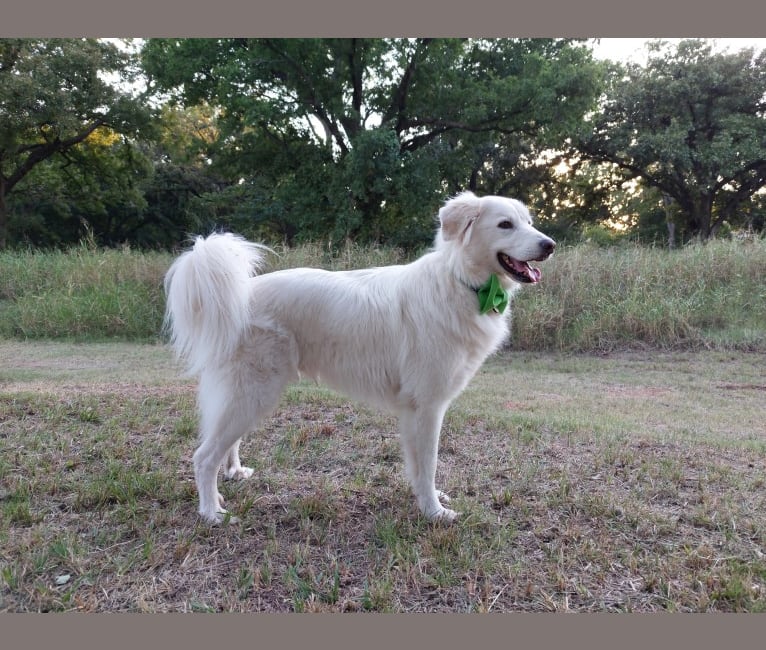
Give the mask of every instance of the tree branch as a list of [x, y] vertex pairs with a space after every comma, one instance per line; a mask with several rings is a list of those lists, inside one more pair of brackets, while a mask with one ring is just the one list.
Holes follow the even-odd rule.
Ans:
[[301, 85], [294, 87], [299, 101], [309, 106], [311, 110], [323, 124], [326, 130], [332, 134], [333, 138], [343, 154], [349, 153], [345, 140], [336, 123], [330, 116], [314, 92], [315, 85], [312, 80], [308, 78], [302, 66], [274, 43], [273, 39], [264, 39], [265, 46], [287, 63], [295, 72]]
[[394, 93], [390, 105], [383, 117], [384, 123], [393, 121], [394, 117], [397, 117], [397, 122], [395, 128], [396, 133], [400, 133], [406, 128], [404, 115], [406, 108], [408, 94], [410, 89], [417, 65], [423, 54], [428, 48], [433, 39], [429, 38], [424, 38], [419, 40], [405, 69], [399, 84]]
[[434, 119], [425, 119], [421, 120], [406, 121], [405, 128], [413, 128], [429, 126], [435, 127], [428, 132], [416, 135], [407, 140], [403, 140], [400, 149], [404, 151], [414, 151], [427, 144], [446, 132], [459, 130], [471, 133], [482, 133], [489, 132], [507, 135], [520, 134], [528, 134], [532, 131], [523, 127], [515, 128], [505, 128], [499, 125], [498, 120], [487, 121], [477, 124], [473, 124], [457, 121]]
[[64, 140], [56, 139], [52, 141], [37, 145], [33, 145], [28, 148], [30, 152], [26, 158], [6, 180], [6, 192], [10, 192], [15, 185], [30, 172], [33, 167], [44, 160], [49, 158], [57, 153], [62, 152], [83, 141], [98, 128], [106, 124], [105, 119], [98, 119], [86, 127], [84, 130], [72, 137]]

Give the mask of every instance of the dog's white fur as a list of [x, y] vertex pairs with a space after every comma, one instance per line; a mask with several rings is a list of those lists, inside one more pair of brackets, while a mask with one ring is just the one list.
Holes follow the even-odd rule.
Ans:
[[193, 457], [201, 517], [211, 523], [221, 522], [226, 514], [216, 481], [221, 464], [227, 478], [249, 478], [254, 470], [240, 465], [239, 440], [273, 412], [286, 385], [302, 376], [320, 380], [352, 397], [383, 407], [398, 415], [405, 470], [421, 512], [430, 519], [453, 520], [457, 513], [441, 504], [449, 498], [435, 487], [438, 443], [443, 416], [450, 402], [460, 393], [488, 355], [497, 349], [508, 335], [509, 312], [480, 314], [476, 289], [494, 272], [510, 294], [519, 286], [499, 261], [498, 252], [521, 262], [548, 258], [556, 244], [533, 227], [527, 207], [513, 199], [491, 196], [480, 198], [468, 191], [446, 202], [439, 213], [440, 225], [433, 250], [410, 264], [341, 272], [303, 268], [253, 275], [263, 260], [264, 248], [229, 233], [196, 238], [193, 248], [180, 256], [166, 273], [167, 319], [175, 352], [199, 378], [200, 444]]

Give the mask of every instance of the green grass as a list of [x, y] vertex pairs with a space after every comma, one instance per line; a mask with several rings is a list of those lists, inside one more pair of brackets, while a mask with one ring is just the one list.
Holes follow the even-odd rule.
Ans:
[[[511, 347], [524, 350], [605, 351], [629, 348], [766, 350], [766, 238], [743, 242], [717, 240], [672, 251], [635, 245], [601, 248], [586, 244], [564, 246], [549, 260], [540, 264], [544, 277], [539, 285], [523, 288], [514, 300]], [[31, 339], [154, 341], [159, 340], [164, 306], [163, 277], [173, 258], [167, 253], [95, 249], [84, 244], [65, 252], [9, 251], [0, 253], [0, 338]], [[269, 258], [269, 269], [311, 266], [338, 270], [407, 262], [402, 251], [351, 245], [333, 251], [314, 243], [291, 249], [281, 249]]]
[[165, 254], [133, 251], [129, 249], [97, 250], [83, 244], [68, 251], [9, 251], [0, 253], [0, 336], [26, 339], [61, 338], [73, 340], [119, 339], [124, 340], [156, 340], [161, 323], [164, 301], [161, 279], [168, 266], [169, 256]]
[[242, 460], [257, 470], [249, 481], [221, 481], [220, 489], [238, 522], [214, 529], [199, 522], [191, 459], [196, 442], [195, 385], [180, 378], [168, 350], [159, 345], [0, 342], [0, 611], [236, 612], [240, 611], [409, 612], [607, 611], [766, 612], [766, 508], [766, 430], [763, 425], [764, 353], [728, 351], [649, 351], [599, 355], [504, 353], [490, 360], [448, 411], [442, 435], [437, 479], [462, 515], [453, 526], [430, 524], [419, 515], [404, 480], [394, 418], [349, 402], [332, 392], [304, 381], [287, 391], [275, 416], [241, 445]]
[[543, 265], [543, 279], [540, 286], [524, 292], [515, 305], [514, 347], [521, 349], [554, 349], [572, 351], [604, 351], [639, 347], [699, 349], [703, 348], [766, 349], [766, 238], [745, 243], [725, 240], [716, 240], [671, 251], [658, 248], [629, 245], [613, 248], [599, 248], [585, 244], [563, 249]]

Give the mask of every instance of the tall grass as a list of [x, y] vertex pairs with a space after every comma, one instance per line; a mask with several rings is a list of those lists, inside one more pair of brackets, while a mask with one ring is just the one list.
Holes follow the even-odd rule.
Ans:
[[[639, 246], [600, 248], [585, 244], [563, 248], [541, 265], [543, 277], [541, 284], [521, 289], [514, 302], [512, 345], [515, 349], [585, 351], [601, 351], [625, 347], [766, 349], [766, 239], [743, 242], [714, 241], [673, 251]], [[0, 253], [0, 338], [63, 338], [75, 340], [156, 340], [160, 335], [164, 301], [162, 278], [173, 257], [168, 253], [97, 249], [84, 243], [65, 252], [13, 251]], [[280, 249], [269, 259], [270, 269], [312, 266], [337, 270], [408, 262], [402, 251], [350, 245], [335, 251], [315, 243], [290, 249]]]
[[170, 261], [170, 255], [153, 252], [139, 252], [128, 249], [99, 250], [84, 243], [67, 251], [11, 251], [0, 254], [0, 336], [8, 338], [65, 338], [77, 340], [87, 340], [115, 338], [125, 340], [148, 340], [156, 338], [161, 323], [164, 304], [162, 277]]
[[626, 347], [766, 349], [766, 239], [745, 242], [722, 240], [689, 246], [673, 251], [635, 245], [611, 248], [600, 248], [584, 244], [561, 250], [543, 266], [543, 279], [540, 285], [521, 292], [514, 309], [513, 347], [525, 349], [554, 349], [576, 351], [603, 351]]

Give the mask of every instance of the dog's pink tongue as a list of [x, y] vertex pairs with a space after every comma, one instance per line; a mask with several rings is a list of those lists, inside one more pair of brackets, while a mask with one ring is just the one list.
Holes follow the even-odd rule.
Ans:
[[526, 262], [521, 262], [516, 260], [512, 260], [513, 269], [520, 274], [525, 276], [529, 279], [531, 283], [538, 283], [541, 277], [541, 272], [539, 269], [532, 267]]

